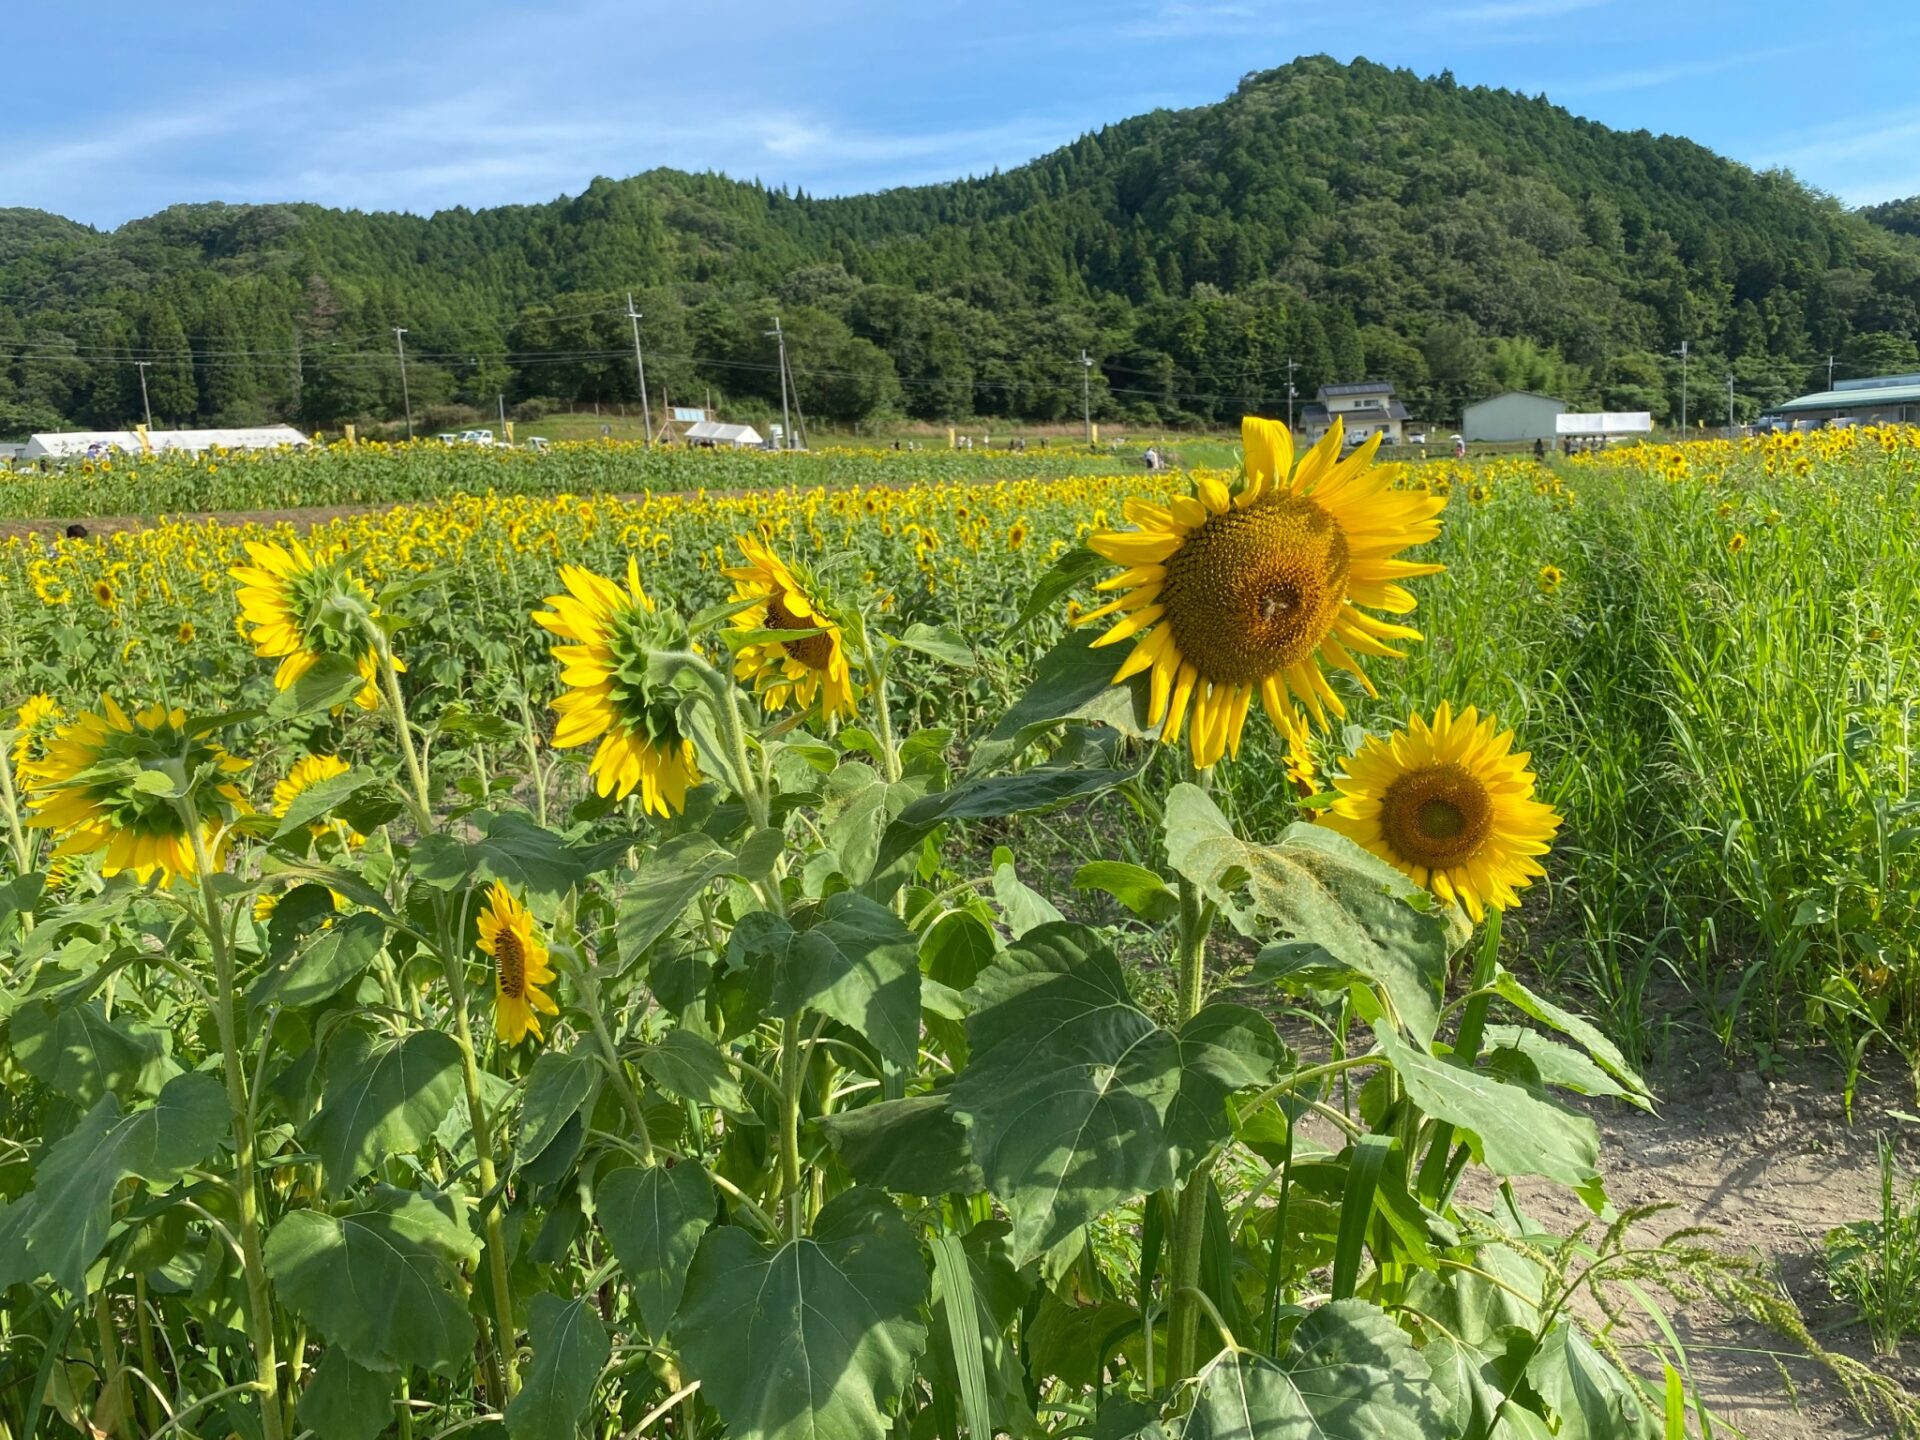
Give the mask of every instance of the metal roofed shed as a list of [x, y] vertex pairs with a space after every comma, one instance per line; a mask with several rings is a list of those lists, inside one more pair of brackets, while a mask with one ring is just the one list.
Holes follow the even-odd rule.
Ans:
[[1804, 395], [1772, 407], [1770, 413], [1790, 418], [1800, 428], [1843, 420], [1865, 423], [1901, 423], [1920, 424], [1920, 373], [1866, 378], [1837, 382], [1831, 390]]
[[688, 427], [684, 435], [685, 441], [690, 444], [709, 447], [764, 448], [766, 443], [762, 436], [751, 426], [704, 420]]
[[1610, 437], [1634, 434], [1650, 434], [1652, 429], [1651, 412], [1582, 412], [1558, 414], [1555, 418], [1555, 435], [1570, 437]]
[[1553, 397], [1527, 391], [1507, 391], [1488, 397], [1464, 408], [1461, 431], [1469, 442], [1509, 442], [1551, 439], [1560, 433], [1556, 428], [1557, 418], [1569, 410], [1566, 402]]

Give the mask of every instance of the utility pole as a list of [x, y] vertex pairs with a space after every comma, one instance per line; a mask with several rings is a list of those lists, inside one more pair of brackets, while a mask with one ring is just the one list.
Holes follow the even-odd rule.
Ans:
[[1688, 405], [1687, 374], [1690, 341], [1683, 340], [1677, 350], [1673, 352], [1682, 360], [1682, 404], [1680, 420], [1680, 430], [1683, 439], [1686, 433]]
[[140, 385], [146, 426], [150, 433], [153, 428], [153, 420], [148, 393], [146, 371], [151, 362], [146, 360], [140, 360], [135, 362], [139, 372]]
[[627, 292], [628, 316], [632, 324], [637, 373], [647, 446], [651, 448], [653, 441], [650, 411], [638, 323], [642, 317], [635, 307], [632, 292]]
[[1084, 347], [1080, 359], [1083, 369], [1083, 416], [1085, 427], [1086, 443], [1091, 447], [1093, 443], [1093, 433], [1090, 406], [1090, 378], [1093, 362]]
[[410, 394], [408, 386], [403, 336], [407, 333], [407, 328], [395, 326], [392, 331], [395, 335], [399, 362], [400, 377], [403, 393], [403, 406], [405, 411], [407, 437], [410, 441], [413, 437], [413, 423], [410, 404]]
[[1735, 429], [1735, 377], [1730, 373], [1726, 376], [1728, 407], [1728, 429], [1729, 439], [1733, 438]]
[[1831, 353], [1827, 360], [1828, 380], [1828, 389], [1830, 393], [1833, 389], [1835, 358]]
[[506, 414], [504, 406], [504, 392], [497, 394], [498, 416], [502, 435], [504, 438], [506, 422]]
[[791, 448], [792, 439], [787, 362], [783, 331], [780, 319], [776, 314], [773, 330], [762, 333], [776, 339], [778, 347], [783, 420], [782, 433], [782, 448]]
[[1290, 435], [1294, 426], [1294, 405], [1297, 392], [1294, 381], [1294, 374], [1298, 367], [1298, 362], [1290, 356], [1286, 366], [1288, 382], [1287, 387], [1287, 422]]

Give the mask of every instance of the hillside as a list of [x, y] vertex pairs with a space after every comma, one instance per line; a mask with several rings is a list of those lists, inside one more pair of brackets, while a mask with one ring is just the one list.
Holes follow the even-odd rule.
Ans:
[[1747, 410], [1801, 389], [1832, 352], [1844, 374], [1920, 365], [1920, 243], [1774, 173], [1758, 174], [1682, 139], [1613, 131], [1536, 98], [1315, 56], [1247, 79], [1221, 103], [1118, 122], [1020, 168], [984, 178], [824, 201], [715, 176], [656, 170], [545, 204], [417, 216], [304, 206], [181, 205], [104, 234], [40, 212], [0, 209], [0, 434], [55, 422], [114, 424], [139, 415], [138, 359], [144, 359], [157, 421], [295, 419], [311, 425], [399, 412], [393, 326], [405, 326], [414, 409], [537, 399], [629, 401], [636, 395], [625, 292], [640, 300], [653, 400], [715, 393], [746, 413], [778, 402], [769, 321], [781, 314], [807, 413], [844, 422], [880, 416], [1062, 418], [1080, 411], [1082, 347], [1094, 357], [1099, 415], [1175, 421], [1284, 410], [1289, 356], [1299, 389], [1367, 374], [1394, 379], [1419, 413], [1442, 417], [1495, 383], [1540, 388], [1615, 408], [1678, 409], [1679, 371], [1667, 352], [1687, 338], [1714, 386], [1731, 369]]

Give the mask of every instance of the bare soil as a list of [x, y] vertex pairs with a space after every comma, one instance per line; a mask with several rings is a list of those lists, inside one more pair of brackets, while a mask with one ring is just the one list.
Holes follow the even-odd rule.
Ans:
[[[1895, 1357], [1875, 1358], [1864, 1327], [1829, 1291], [1821, 1258], [1824, 1234], [1835, 1225], [1879, 1216], [1878, 1137], [1893, 1132], [1909, 1165], [1913, 1157], [1912, 1131], [1889, 1113], [1915, 1104], [1904, 1073], [1896, 1070], [1863, 1082], [1850, 1124], [1844, 1112], [1839, 1071], [1819, 1057], [1803, 1057], [1774, 1077], [1732, 1067], [1716, 1049], [1675, 1059], [1649, 1078], [1660, 1104], [1653, 1116], [1613, 1102], [1588, 1105], [1603, 1134], [1602, 1166], [1610, 1196], [1621, 1209], [1660, 1201], [1675, 1206], [1643, 1227], [1649, 1240], [1686, 1225], [1714, 1226], [1721, 1247], [1762, 1258], [1799, 1306], [1817, 1340], [1828, 1349], [1867, 1362], [1911, 1391], [1920, 1380], [1920, 1350], [1910, 1345]], [[1757, 1440], [1860, 1440], [1894, 1433], [1883, 1421], [1862, 1419], [1824, 1370], [1796, 1354], [1788, 1341], [1756, 1324], [1701, 1303], [1680, 1314], [1676, 1325], [1713, 1418]], [[1522, 1188], [1522, 1207], [1553, 1229], [1571, 1229], [1588, 1215], [1572, 1195], [1544, 1184]]]

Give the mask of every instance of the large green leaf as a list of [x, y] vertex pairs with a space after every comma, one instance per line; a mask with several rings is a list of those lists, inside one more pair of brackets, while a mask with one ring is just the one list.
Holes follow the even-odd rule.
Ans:
[[625, 850], [623, 844], [576, 846], [519, 811], [480, 811], [464, 816], [462, 826], [471, 833], [467, 839], [440, 831], [421, 838], [411, 856], [412, 875], [424, 883], [448, 890], [469, 886], [478, 881], [499, 880], [521, 895], [555, 902]]
[[1448, 1057], [1436, 1057], [1405, 1042], [1385, 1021], [1376, 1021], [1374, 1029], [1381, 1055], [1399, 1076], [1412, 1103], [1427, 1116], [1452, 1124], [1465, 1136], [1477, 1156], [1500, 1176], [1530, 1174], [1556, 1180], [1578, 1189], [1597, 1179], [1598, 1133], [1591, 1120]]
[[373, 1041], [355, 1031], [336, 1042], [328, 1054], [323, 1102], [306, 1129], [308, 1141], [320, 1156], [328, 1195], [336, 1196], [389, 1155], [419, 1150], [462, 1096], [460, 1051], [453, 1038], [437, 1030], [420, 1030], [401, 1038]]
[[23, 1069], [53, 1090], [80, 1105], [89, 1107], [110, 1091], [126, 1098], [134, 1093], [153, 1094], [181, 1067], [167, 1054], [162, 1033], [152, 1027], [108, 1019], [100, 1002], [89, 999], [68, 1000], [36, 995], [22, 1002], [9, 1021], [10, 1048]]
[[362, 974], [378, 954], [385, 938], [386, 926], [378, 915], [361, 911], [343, 918], [327, 929], [319, 931], [263, 972], [248, 993], [249, 1015], [258, 1015], [272, 1005], [296, 1009], [331, 997]]
[[621, 966], [631, 967], [658, 937], [664, 933], [709, 884], [734, 870], [735, 856], [701, 831], [696, 831], [668, 838], [629, 876], [622, 876], [617, 904], [616, 937]]
[[1559, 1440], [1656, 1440], [1662, 1428], [1643, 1403], [1635, 1385], [1593, 1347], [1577, 1327], [1563, 1320], [1548, 1333], [1527, 1365], [1526, 1378], [1552, 1412]]
[[1445, 1427], [1447, 1402], [1433, 1384], [1428, 1367], [1403, 1331], [1378, 1308], [1348, 1299], [1323, 1306], [1302, 1320], [1281, 1363], [1249, 1352], [1223, 1352], [1196, 1379], [1194, 1403], [1179, 1432], [1184, 1440], [1429, 1440], [1452, 1433]]
[[903, 1392], [927, 1343], [928, 1272], [912, 1232], [890, 1202], [873, 1190], [847, 1190], [822, 1209], [810, 1236], [768, 1249], [742, 1228], [724, 1226], [708, 1232], [694, 1261], [676, 1326], [687, 1374], [701, 1382], [703, 1395], [739, 1440], [882, 1440], [893, 1429], [888, 1409]]
[[580, 1420], [590, 1404], [598, 1379], [612, 1352], [608, 1336], [590, 1296], [566, 1301], [544, 1292], [534, 1296], [530, 1309], [531, 1360], [523, 1376], [521, 1389], [506, 1403], [505, 1422], [513, 1440], [552, 1440], [577, 1434]]
[[558, 1136], [564, 1127], [591, 1099], [604, 1072], [594, 1054], [585, 1052], [567, 1053], [547, 1051], [537, 1057], [527, 1078], [516, 1150], [517, 1161], [522, 1164], [540, 1155]]
[[947, 1094], [941, 1093], [880, 1102], [821, 1117], [817, 1124], [838, 1156], [857, 1181], [906, 1195], [980, 1194], [987, 1186], [969, 1151], [966, 1129], [952, 1112]]
[[338, 1215], [312, 1210], [294, 1210], [275, 1224], [265, 1246], [265, 1262], [280, 1301], [306, 1320], [316, 1332], [363, 1368], [383, 1371], [411, 1367], [450, 1370], [470, 1357], [476, 1332], [461, 1296], [455, 1262], [477, 1260], [480, 1246], [441, 1202], [420, 1193], [377, 1187], [374, 1208]]
[[736, 927], [730, 952], [761, 975], [775, 1013], [788, 1018], [807, 1010], [840, 1022], [864, 1036], [884, 1057], [904, 1066], [916, 1062], [919, 1047], [920, 979], [917, 939], [888, 908], [856, 892], [840, 892], [825, 899], [808, 928], [797, 930], [781, 917], [758, 913]]
[[1167, 1113], [1166, 1128], [1178, 1154], [1179, 1168], [1188, 1169], [1232, 1132], [1225, 1098], [1236, 1090], [1268, 1084], [1289, 1053], [1270, 1020], [1248, 1007], [1217, 1002], [1207, 1006], [1181, 1026], [1178, 1037], [1181, 1070], [1180, 1087]]
[[1299, 944], [1321, 950], [1333, 964], [1385, 990], [1401, 1022], [1423, 1044], [1430, 1043], [1437, 1025], [1450, 948], [1447, 925], [1441, 917], [1407, 902], [1425, 897], [1406, 877], [1329, 828], [1304, 824], [1290, 826], [1276, 846], [1257, 845], [1240, 839], [1210, 797], [1195, 785], [1181, 783], [1170, 793], [1164, 812], [1168, 861], [1213, 900], [1243, 934], [1264, 939], [1274, 926]]
[[104, 1096], [69, 1133], [45, 1149], [36, 1168], [32, 1210], [25, 1231], [35, 1273], [49, 1274], [75, 1297], [85, 1293], [85, 1272], [108, 1239], [115, 1188], [131, 1175], [157, 1185], [168, 1185], [213, 1152], [229, 1129], [229, 1112], [222, 1084], [206, 1073], [188, 1071], [167, 1082], [153, 1104], [124, 1114], [115, 1095]]
[[1074, 629], [1037, 662], [1028, 688], [977, 747], [968, 765], [970, 773], [984, 774], [1007, 765], [1041, 736], [1064, 721], [1075, 718], [1108, 724], [1136, 738], [1153, 732], [1146, 722], [1148, 687], [1144, 674], [1116, 687], [1113, 679], [1125, 655], [1110, 648], [1094, 648], [1098, 632]]
[[685, 1160], [671, 1166], [624, 1166], [607, 1175], [594, 1191], [596, 1214], [638, 1304], [649, 1334], [662, 1336], [680, 1304], [688, 1272], [699, 1243], [714, 1218], [714, 1194], [706, 1173], [697, 1162]]
[[1622, 1099], [1644, 1110], [1652, 1111], [1651, 1099], [1624, 1086], [1585, 1053], [1528, 1028], [1515, 1025], [1487, 1026], [1481, 1044], [1488, 1068], [1503, 1077], [1526, 1083], [1536, 1080], [1539, 1084], [1590, 1096]]
[[1116, 1204], [1174, 1182], [1174, 1157], [1164, 1121], [1181, 1085], [1179, 1041], [1132, 1003], [1119, 965], [1095, 933], [1068, 925], [1047, 925], [1030, 932], [982, 973], [971, 994], [975, 1009], [966, 1024], [972, 1059], [950, 1092], [953, 1110], [967, 1127], [970, 1148], [990, 1189], [1013, 1215], [1015, 1259], [1024, 1264]]
[[297, 1407], [298, 1419], [321, 1440], [378, 1440], [392, 1421], [397, 1376], [370, 1370], [355, 1363], [342, 1349], [330, 1348], [324, 1353]]
[[1530, 1018], [1559, 1031], [1575, 1041], [1632, 1096], [1647, 1098], [1649, 1093], [1643, 1080], [1614, 1043], [1588, 1020], [1534, 994], [1513, 975], [1501, 968], [1496, 975], [1495, 987], [1500, 996]]
[[315, 782], [297, 794], [289, 804], [274, 834], [274, 840], [282, 839], [324, 819], [362, 787], [382, 782], [382, 777], [372, 768], [351, 768], [344, 773]]
[[654, 1083], [676, 1097], [719, 1108], [734, 1114], [746, 1114], [750, 1106], [724, 1054], [714, 1042], [688, 1029], [677, 1028], [668, 1032], [661, 1040], [638, 1051], [637, 1064]]

